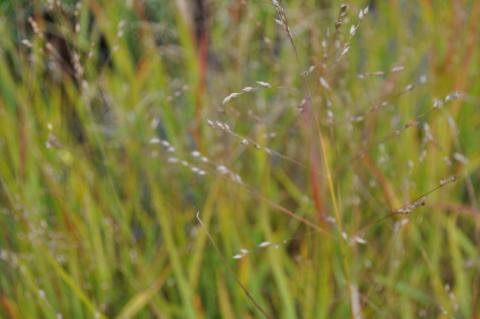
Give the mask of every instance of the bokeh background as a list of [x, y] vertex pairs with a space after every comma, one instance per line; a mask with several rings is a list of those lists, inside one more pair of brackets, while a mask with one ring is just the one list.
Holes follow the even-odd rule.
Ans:
[[2, 0], [0, 10], [0, 318], [480, 318], [480, 75], [480, 2], [472, 0], [435, 1], [224, 0], [24, 1]]

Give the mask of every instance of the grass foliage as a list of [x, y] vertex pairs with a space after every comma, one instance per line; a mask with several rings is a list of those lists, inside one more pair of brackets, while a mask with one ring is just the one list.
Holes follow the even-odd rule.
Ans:
[[480, 192], [480, 98], [479, 1], [351, 1], [291, 0], [287, 1], [245, 0], [234, 1], [136, 0], [128, 1], [0, 1], [0, 318], [478, 318], [480, 314]]

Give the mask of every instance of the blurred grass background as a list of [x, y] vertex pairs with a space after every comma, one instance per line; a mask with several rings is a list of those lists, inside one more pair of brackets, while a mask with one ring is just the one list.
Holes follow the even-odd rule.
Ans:
[[[2, 318], [229, 318], [397, 318], [480, 318], [480, 212], [478, 207], [480, 180], [480, 69], [479, 40], [480, 2], [471, 0], [439, 1], [363, 1], [293, 0], [277, 2], [262, 0], [82, 1], [3, 1], [0, 5], [0, 314]], [[402, 207], [411, 213], [398, 214]]]

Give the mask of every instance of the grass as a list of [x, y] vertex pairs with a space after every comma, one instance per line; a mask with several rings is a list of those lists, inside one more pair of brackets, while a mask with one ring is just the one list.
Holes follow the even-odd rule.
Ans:
[[[0, 5], [0, 214], [0, 318], [480, 318], [480, 213], [478, 203], [480, 182], [479, 31], [480, 4], [476, 1], [372, 1], [366, 12], [367, 3], [330, 1], [208, 1], [205, 32], [195, 35], [194, 2], [180, 0], [135, 2], [84, 1], [79, 5], [67, 0], [49, 10], [56, 21], [48, 24], [41, 18], [49, 3], [5, 0]], [[70, 57], [62, 62], [57, 40], [65, 41]], [[99, 47], [103, 40], [109, 47], [105, 57]]]

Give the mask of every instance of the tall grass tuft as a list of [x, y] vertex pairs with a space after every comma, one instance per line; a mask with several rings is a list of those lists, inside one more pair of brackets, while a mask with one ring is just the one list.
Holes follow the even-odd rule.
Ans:
[[2, 1], [0, 4], [0, 259], [0, 318], [480, 318], [480, 225], [479, 190], [480, 185], [479, 36], [480, 1], [467, 0], [450, 2], [360, 1], [225, 1], [221, 0], [173, 1]]

